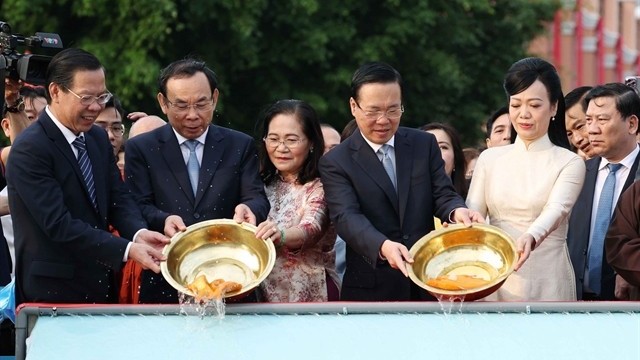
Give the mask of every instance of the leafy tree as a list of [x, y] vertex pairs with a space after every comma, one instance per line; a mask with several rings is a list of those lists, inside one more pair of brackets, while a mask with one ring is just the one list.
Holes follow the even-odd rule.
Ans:
[[551, 20], [559, 5], [557, 0], [458, 0], [436, 1], [414, 0], [341, 1], [333, 0], [191, 0], [81, 0], [4, 0], [2, 14], [15, 28], [25, 33], [36, 31], [59, 32], [66, 46], [79, 46], [95, 53], [107, 67], [109, 88], [121, 97], [128, 109], [160, 113], [155, 101], [157, 73], [171, 61], [191, 55], [204, 59], [218, 74], [222, 94], [215, 122], [253, 134], [254, 123], [263, 107], [280, 98], [297, 98], [310, 102], [324, 120], [341, 129], [351, 117], [348, 105], [350, 77], [357, 67], [366, 61], [379, 60], [388, 62], [401, 72], [405, 81], [403, 125], [414, 127], [433, 121], [450, 122], [460, 131], [466, 144], [476, 144], [480, 136], [480, 125], [494, 109], [504, 104], [506, 100], [501, 86], [504, 73], [511, 63], [525, 56], [528, 42], [543, 31], [545, 22]]

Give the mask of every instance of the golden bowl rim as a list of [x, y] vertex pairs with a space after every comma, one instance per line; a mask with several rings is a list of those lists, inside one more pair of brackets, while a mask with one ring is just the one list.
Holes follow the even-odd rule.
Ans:
[[[257, 227], [250, 223], [245, 222], [239, 223], [232, 219], [213, 219], [196, 223], [189, 226], [183, 231], [176, 233], [171, 239], [169, 244], [164, 247], [162, 253], [166, 258], [177, 242], [183, 239], [186, 234], [196, 230], [214, 225], [236, 225], [255, 234]], [[242, 288], [240, 292], [236, 293], [232, 293], [224, 296], [224, 298], [237, 297], [250, 291], [257, 287], [271, 272], [275, 264], [276, 256], [276, 250], [272, 240], [269, 239], [264, 241], [268, 249], [268, 258], [267, 263], [262, 274], [252, 282]], [[174, 279], [170, 274], [166, 259], [160, 265], [162, 277], [174, 288], [184, 294], [194, 297], [194, 293]]]
[[505, 231], [495, 226], [489, 224], [473, 223], [470, 227], [463, 224], [451, 224], [446, 227], [441, 228], [428, 233], [416, 242], [408, 252], [414, 257], [419, 249], [432, 239], [446, 233], [469, 228], [477, 228], [497, 233], [504, 238], [510, 240], [508, 242], [515, 255], [515, 261], [512, 261], [505, 273], [483, 286], [471, 289], [459, 290], [448, 290], [432, 287], [421, 281], [415, 273], [412, 264], [408, 264], [407, 268], [410, 279], [417, 285], [433, 294], [435, 294], [450, 298], [463, 297], [475, 294], [487, 290], [500, 284], [506, 280], [506, 278], [512, 274], [518, 258], [518, 253], [512, 237]]

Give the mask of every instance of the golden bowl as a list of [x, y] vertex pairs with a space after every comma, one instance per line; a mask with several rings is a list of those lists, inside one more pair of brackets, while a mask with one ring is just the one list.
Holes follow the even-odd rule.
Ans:
[[164, 248], [163, 253], [168, 259], [161, 263], [161, 271], [163, 276], [169, 284], [179, 291], [190, 296], [194, 296], [193, 292], [187, 288], [198, 276], [204, 274], [209, 282], [218, 279], [236, 282], [242, 285], [241, 290], [225, 294], [225, 298], [237, 299], [249, 294], [256, 287], [269, 275], [275, 263], [276, 251], [272, 242], [255, 238], [256, 227], [247, 223], [239, 224], [233, 220], [225, 219], [218, 219], [200, 222], [187, 227], [186, 231], [178, 233], [171, 239], [171, 243]]
[[[410, 250], [414, 263], [408, 267], [411, 280], [440, 300], [449, 300], [470, 301], [482, 298], [496, 291], [513, 271], [518, 258], [514, 240], [504, 231], [496, 227], [485, 224], [475, 224], [471, 227], [455, 224], [427, 234], [415, 243]], [[443, 277], [454, 277], [464, 275], [482, 279], [485, 284], [474, 288], [458, 290], [448, 290], [428, 285], [427, 280]]]

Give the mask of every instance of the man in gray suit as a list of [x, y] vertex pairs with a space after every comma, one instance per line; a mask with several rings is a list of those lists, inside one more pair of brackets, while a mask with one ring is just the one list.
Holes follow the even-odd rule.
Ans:
[[[575, 204], [570, 217], [567, 243], [576, 278], [578, 300], [615, 300], [614, 289], [622, 283], [604, 259], [604, 235], [614, 209], [620, 195], [634, 180], [638, 165], [640, 148], [636, 142], [640, 112], [640, 100], [632, 88], [620, 83], [611, 83], [594, 87], [587, 95], [584, 101], [587, 105], [586, 120], [591, 145], [597, 156], [586, 161], [586, 176], [583, 188]], [[611, 178], [612, 193], [607, 208], [608, 213], [598, 217], [598, 206], [606, 202], [603, 195], [611, 192], [605, 190], [608, 176]], [[604, 215], [603, 224], [598, 224]]]

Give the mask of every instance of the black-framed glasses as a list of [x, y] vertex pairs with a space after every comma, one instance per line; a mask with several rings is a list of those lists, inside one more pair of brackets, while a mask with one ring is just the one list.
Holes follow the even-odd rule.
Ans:
[[188, 112], [191, 107], [198, 113], [211, 111], [213, 108], [213, 98], [206, 101], [201, 101], [194, 104], [189, 104], [185, 102], [171, 102], [166, 96], [164, 98], [168, 106], [172, 108], [176, 113], [180, 114], [184, 114]]
[[395, 120], [399, 119], [404, 111], [403, 104], [398, 107], [393, 107], [385, 111], [379, 110], [364, 110], [354, 98], [355, 105], [364, 113], [365, 117], [369, 120], [375, 121], [379, 120], [383, 116], [391, 120]]
[[262, 139], [269, 148], [275, 149], [281, 145], [281, 144], [290, 149], [294, 149], [301, 145], [306, 139], [304, 138], [288, 138], [281, 140], [276, 137], [269, 137]]
[[65, 86], [66, 89], [72, 94], [79, 99], [81, 104], [85, 106], [88, 106], [96, 102], [101, 105], [105, 104], [111, 99], [113, 95], [108, 91], [98, 96], [86, 95], [81, 95], [77, 94], [70, 89]]
[[103, 130], [108, 131], [110, 130], [113, 134], [117, 136], [121, 136], [124, 134], [125, 130], [124, 125], [120, 123], [108, 124], [109, 123], [99, 122], [98, 122], [93, 123], [97, 126], [101, 127]]

